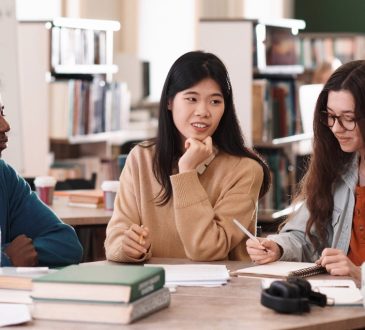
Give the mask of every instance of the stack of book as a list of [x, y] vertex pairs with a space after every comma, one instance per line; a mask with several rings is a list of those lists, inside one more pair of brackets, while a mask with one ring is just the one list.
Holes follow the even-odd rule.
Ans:
[[32, 286], [32, 279], [38, 277], [42, 276], [46, 274], [50, 271], [48, 267], [0, 267], [0, 288], [3, 289], [31, 290]]
[[122, 324], [127, 324], [168, 306], [170, 302], [170, 293], [168, 289], [163, 287], [165, 282], [165, 273], [163, 268], [126, 265], [74, 265], [62, 269], [54, 273], [34, 279], [31, 296], [33, 300], [32, 314], [34, 318], [41, 319]]
[[103, 192], [100, 190], [76, 190], [68, 193], [68, 197], [69, 199], [68, 205], [72, 206], [83, 207], [97, 208], [103, 206]]
[[32, 287], [32, 279], [42, 276], [52, 271], [47, 267], [0, 267], [0, 303], [14, 303], [31, 304], [30, 294]]

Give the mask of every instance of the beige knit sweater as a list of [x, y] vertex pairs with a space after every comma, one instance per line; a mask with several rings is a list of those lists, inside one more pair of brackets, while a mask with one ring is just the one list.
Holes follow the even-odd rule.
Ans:
[[[173, 192], [173, 198], [164, 206], [157, 206], [154, 201], [154, 197], [160, 192], [160, 186], [153, 175], [152, 166], [154, 147], [144, 148], [138, 145], [130, 153], [120, 178], [120, 187], [115, 202], [113, 215], [107, 227], [105, 246], [107, 260], [123, 262], [140, 262], [148, 259], [152, 256], [159, 257], [187, 258], [197, 261], [209, 261], [226, 259], [239, 260], [248, 260], [245, 244], [247, 237], [233, 224], [232, 219], [236, 218], [254, 234], [256, 227], [258, 197], [263, 178], [263, 171], [259, 163], [252, 159], [233, 156], [220, 151], [201, 175], [194, 171], [171, 175], [171, 181]], [[133, 259], [122, 253], [121, 247], [123, 233], [134, 223], [149, 227], [152, 243], [151, 248], [140, 260]]]

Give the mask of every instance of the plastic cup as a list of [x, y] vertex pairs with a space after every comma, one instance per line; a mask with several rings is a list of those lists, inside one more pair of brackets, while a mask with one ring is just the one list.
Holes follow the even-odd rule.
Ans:
[[54, 190], [56, 183], [57, 182], [55, 178], [50, 176], [40, 176], [35, 178], [34, 183], [36, 190], [37, 193], [39, 197], [44, 203], [48, 205], [52, 205], [53, 201]]
[[103, 181], [101, 188], [103, 190], [104, 202], [104, 206], [105, 210], [113, 210], [114, 208], [114, 202], [119, 186], [119, 181]]

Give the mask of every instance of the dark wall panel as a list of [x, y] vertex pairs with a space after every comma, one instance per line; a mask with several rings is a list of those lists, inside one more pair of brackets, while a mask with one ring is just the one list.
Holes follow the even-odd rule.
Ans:
[[301, 19], [305, 20], [307, 26], [304, 32], [365, 32], [365, 0], [295, 0], [294, 13], [295, 18]]

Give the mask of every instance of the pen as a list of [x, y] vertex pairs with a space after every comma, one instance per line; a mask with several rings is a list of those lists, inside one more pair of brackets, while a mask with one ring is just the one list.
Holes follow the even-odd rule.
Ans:
[[[233, 220], [233, 221], [238, 228], [250, 238], [261, 245], [261, 244], [257, 237], [256, 237], [243, 226], [238, 220], [234, 219]], [[265, 247], [264, 251], [268, 252], [266, 248]]]
[[320, 285], [318, 286], [314, 286], [313, 289], [329, 288], [350, 288], [350, 286], [346, 285]]

